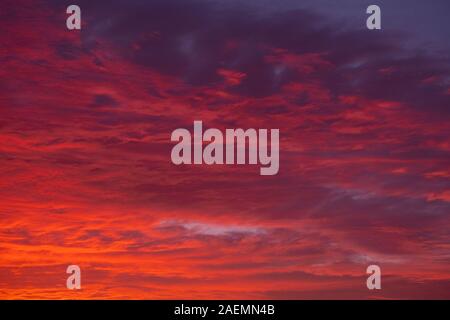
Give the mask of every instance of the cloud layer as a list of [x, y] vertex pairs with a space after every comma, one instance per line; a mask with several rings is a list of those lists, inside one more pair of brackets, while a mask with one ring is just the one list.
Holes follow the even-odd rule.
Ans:
[[[1, 19], [0, 78], [0, 298], [296, 298], [449, 298], [450, 227], [449, 58], [427, 54], [403, 46], [396, 32], [375, 32], [347, 29], [308, 10], [259, 10], [250, 4], [240, 6], [208, 1], [108, 1], [108, 5], [90, 1], [78, 1], [83, 13], [83, 30], [72, 32], [65, 30], [65, 8], [53, 1], [6, 1]], [[280, 174], [261, 177], [256, 166], [174, 166], [170, 160], [170, 133], [177, 128], [192, 128], [193, 120], [202, 120], [205, 127], [226, 128], [280, 128]], [[383, 274], [382, 292], [367, 291], [365, 269], [371, 263], [380, 264]], [[75, 292], [65, 289], [65, 270], [68, 264], [80, 265], [83, 290]]]

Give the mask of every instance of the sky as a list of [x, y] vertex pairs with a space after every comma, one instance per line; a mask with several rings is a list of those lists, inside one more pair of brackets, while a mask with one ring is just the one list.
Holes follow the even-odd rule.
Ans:
[[[382, 30], [366, 30], [366, 1], [293, 1], [230, 1], [208, 0], [95, 1], [76, 0], [82, 11], [82, 29], [69, 31], [66, 26], [66, 1], [2, 0], [0, 12], [0, 299], [450, 299], [450, 119], [449, 6], [447, 1], [378, 1], [382, 12]], [[203, 121], [204, 128], [280, 128], [280, 169], [277, 175], [261, 176], [257, 165], [172, 165], [170, 132], [178, 128], [192, 129], [194, 119]], [[66, 267], [73, 264], [80, 266], [82, 290], [66, 289]], [[373, 263], [381, 267], [382, 290], [368, 290], [366, 268]]]

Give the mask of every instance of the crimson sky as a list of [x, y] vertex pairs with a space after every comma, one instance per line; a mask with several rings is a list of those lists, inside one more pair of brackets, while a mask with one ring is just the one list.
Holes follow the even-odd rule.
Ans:
[[[82, 31], [68, 31], [65, 26], [67, 2], [2, 0], [0, 6], [0, 299], [116, 298], [135, 299], [187, 298], [330, 299], [450, 298], [450, 128], [450, 69], [446, 28], [448, 16], [441, 1], [424, 10], [424, 1], [398, 1], [381, 9], [387, 25], [380, 31], [365, 30], [365, 7], [359, 2], [346, 0], [341, 8], [326, 1], [260, 1], [75, 1], [82, 9]], [[177, 128], [192, 128], [193, 120], [202, 120], [205, 127], [226, 128], [280, 128], [280, 172], [274, 176], [259, 176], [259, 166], [174, 166], [170, 159], [170, 133]], [[66, 290], [66, 267], [72, 263], [82, 267], [82, 291]], [[372, 263], [382, 268], [382, 291], [367, 291], [365, 269]], [[423, 20], [411, 13], [423, 12]]]

